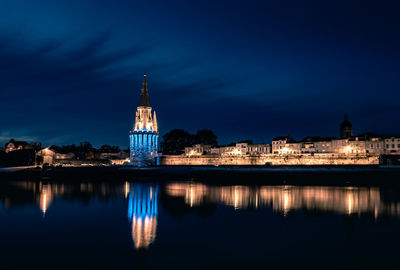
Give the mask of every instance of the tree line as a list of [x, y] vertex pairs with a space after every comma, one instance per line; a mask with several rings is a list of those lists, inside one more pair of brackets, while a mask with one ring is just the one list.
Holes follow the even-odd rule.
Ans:
[[217, 145], [217, 137], [212, 130], [206, 129], [198, 130], [195, 134], [191, 134], [183, 129], [175, 129], [163, 135], [162, 140], [160, 145], [162, 153], [168, 155], [178, 155], [183, 153], [185, 147], [189, 147], [195, 144], [201, 144], [210, 145], [213, 147]]

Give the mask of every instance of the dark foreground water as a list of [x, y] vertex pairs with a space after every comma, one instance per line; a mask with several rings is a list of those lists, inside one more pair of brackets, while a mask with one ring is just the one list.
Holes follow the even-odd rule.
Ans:
[[319, 186], [213, 185], [186, 181], [162, 183], [152, 182], [97, 182], [67, 183], [47, 181], [3, 181], [0, 185], [0, 259], [1, 269], [57, 269], [61, 268], [84, 269], [268, 269], [398, 269], [400, 265], [400, 190], [394, 187]]

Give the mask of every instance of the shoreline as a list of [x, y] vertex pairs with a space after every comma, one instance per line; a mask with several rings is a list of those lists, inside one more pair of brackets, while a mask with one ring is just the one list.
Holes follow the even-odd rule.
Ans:
[[221, 166], [217, 167], [203, 166], [157, 166], [140, 168], [128, 166], [88, 166], [84, 167], [50, 167], [47, 171], [39, 168], [26, 168], [19, 170], [0, 170], [0, 181], [24, 181], [28, 180], [39, 181], [86, 182], [124, 182], [129, 181], [160, 182], [187, 181], [217, 184], [235, 184], [298, 185], [364, 185], [368, 186], [375, 185], [400, 186], [400, 166], [281, 166], [271, 167], [249, 166]]

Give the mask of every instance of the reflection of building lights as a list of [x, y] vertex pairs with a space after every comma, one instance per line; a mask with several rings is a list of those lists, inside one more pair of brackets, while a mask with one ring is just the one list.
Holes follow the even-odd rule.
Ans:
[[140, 184], [135, 184], [130, 186], [129, 191], [128, 214], [129, 219], [132, 223], [132, 238], [137, 249], [146, 248], [155, 240], [156, 234], [157, 222], [158, 208], [157, 204], [158, 190], [158, 186], [153, 187], [148, 185]]
[[284, 190], [284, 197], [283, 210], [283, 214], [286, 216], [289, 211], [289, 198], [288, 191], [286, 190]]
[[255, 202], [255, 208], [258, 208], [258, 193], [256, 193], [255, 197], [256, 195]]
[[128, 197], [130, 188], [129, 187], [129, 183], [127, 182], [125, 182], [125, 198], [127, 198]]
[[52, 201], [52, 197], [51, 186], [49, 185], [43, 185], [42, 188], [39, 199], [39, 205], [42, 212], [43, 212], [43, 216], [45, 215], [47, 210], [49, 206]]
[[213, 202], [220, 203], [231, 206], [235, 209], [267, 207], [272, 206], [273, 210], [281, 212], [285, 217], [290, 211], [297, 210], [309, 210], [313, 211], [318, 210], [328, 212], [333, 212], [350, 215], [356, 213], [369, 213], [376, 218], [382, 213], [389, 213], [392, 215], [400, 216], [400, 203], [386, 205], [381, 199], [379, 188], [339, 187], [307, 187], [285, 186], [264, 186], [251, 188], [247, 186], [210, 186], [194, 183], [173, 183], [166, 186], [166, 191], [169, 196], [180, 197], [184, 197], [186, 203], [192, 206], [200, 205], [207, 198], [207, 202]]
[[353, 207], [352, 203], [352, 199], [350, 193], [348, 196], [348, 213], [349, 215], [352, 214], [352, 205]]
[[193, 187], [190, 187], [190, 206], [193, 207], [194, 197], [194, 191]]
[[237, 187], [235, 185], [234, 192], [234, 209], [238, 209], [239, 207], [238, 208], [239, 202], [239, 196], [238, 192], [239, 192]]

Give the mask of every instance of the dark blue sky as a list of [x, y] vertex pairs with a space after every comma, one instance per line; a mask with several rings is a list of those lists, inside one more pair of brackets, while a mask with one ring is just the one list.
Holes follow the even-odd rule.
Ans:
[[269, 142], [276, 135], [291, 135], [298, 138], [308, 135], [336, 136], [344, 113], [349, 113], [356, 133], [371, 131], [382, 133], [399, 133], [400, 71], [400, 9], [396, 1], [198, 1], [142, 1], [56, 0], [42, 1], [0, 0], [0, 143], [12, 138], [41, 141], [45, 144], [67, 144], [90, 140], [94, 145], [113, 144], [128, 147], [128, 131], [132, 128], [144, 71], [148, 74], [151, 106], [156, 109], [161, 135], [177, 127], [193, 132], [205, 128], [213, 129], [222, 143], [251, 138], [257, 142]]

